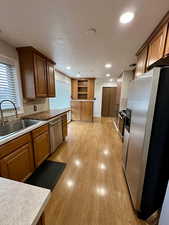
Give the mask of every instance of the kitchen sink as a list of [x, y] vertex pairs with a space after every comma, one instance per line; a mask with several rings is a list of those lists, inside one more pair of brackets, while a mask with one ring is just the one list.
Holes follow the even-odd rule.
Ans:
[[36, 124], [40, 122], [38, 120], [24, 119], [19, 119], [17, 120], [12, 121], [8, 122], [5, 122], [5, 124], [0, 126], [0, 139], [4, 138], [4, 137], [17, 132], [31, 126]]

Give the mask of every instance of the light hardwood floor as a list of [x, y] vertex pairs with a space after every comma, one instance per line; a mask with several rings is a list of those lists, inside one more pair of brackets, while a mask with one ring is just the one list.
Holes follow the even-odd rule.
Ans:
[[104, 118], [93, 123], [77, 122], [71, 122], [69, 125], [69, 135], [66, 142], [58, 149], [60, 150], [50, 157], [51, 160], [68, 163], [67, 164], [66, 168], [55, 188], [52, 194], [52, 197], [45, 211], [46, 223], [48, 225], [143, 225], [145, 223], [137, 219], [132, 208], [127, 188], [122, 171], [122, 144], [120, 139], [113, 126], [112, 119]]

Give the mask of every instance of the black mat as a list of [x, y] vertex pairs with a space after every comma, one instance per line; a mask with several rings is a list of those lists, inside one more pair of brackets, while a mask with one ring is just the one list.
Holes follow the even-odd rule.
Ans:
[[66, 163], [55, 162], [47, 160], [45, 161], [44, 161], [42, 165], [38, 168], [36, 170], [31, 176], [31, 177], [27, 179], [26, 183], [37, 186], [49, 189], [52, 191], [54, 187], [58, 181], [60, 177], [66, 166]]

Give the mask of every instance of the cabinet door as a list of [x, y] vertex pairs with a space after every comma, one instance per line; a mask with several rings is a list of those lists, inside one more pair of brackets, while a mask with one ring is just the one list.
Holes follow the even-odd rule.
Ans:
[[47, 85], [46, 68], [46, 59], [36, 54], [34, 54], [34, 62], [35, 78], [35, 85], [36, 93], [36, 97], [47, 97]]
[[80, 116], [81, 106], [81, 102], [79, 101], [72, 101], [71, 104], [72, 116], [72, 120], [80, 120]]
[[52, 63], [48, 62], [47, 63], [47, 79], [48, 83], [47, 81], [48, 85], [48, 97], [55, 97], [55, 78], [54, 65]]
[[168, 55], [169, 53], [169, 24], [168, 26], [168, 31], [166, 44], [165, 51], [165, 55]]
[[45, 132], [41, 134], [40, 135], [33, 139], [34, 147], [34, 152], [35, 164], [36, 168], [48, 157], [50, 149], [49, 146], [49, 133], [47, 132]]
[[34, 170], [33, 152], [31, 143], [28, 143], [21, 147], [16, 150], [16, 151], [1, 159], [0, 163], [1, 165], [1, 176], [14, 180], [19, 181], [24, 181], [31, 175]]
[[63, 138], [66, 139], [64, 138], [68, 135], [67, 122], [67, 114], [63, 114], [65, 115], [62, 115], [62, 128]]
[[147, 55], [148, 51], [148, 47], [146, 47], [140, 54], [137, 59], [137, 63], [135, 75], [137, 77], [143, 74], [144, 72], [145, 74], [146, 69]]
[[89, 79], [88, 82], [88, 98], [87, 96], [88, 100], [93, 100], [94, 98], [94, 90], [95, 80], [93, 79]]
[[167, 25], [165, 25], [158, 33], [153, 39], [150, 43], [149, 45], [148, 58], [147, 63], [147, 67], [148, 67], [163, 57], [164, 53], [165, 46], [165, 42], [167, 33]]
[[84, 103], [82, 100], [81, 105], [81, 109], [80, 120], [85, 121], [92, 121], [93, 119], [93, 104], [92, 100], [91, 102], [84, 101]]
[[72, 91], [71, 96], [72, 94], [72, 99], [77, 100], [78, 98], [78, 80], [76, 79], [72, 79], [71, 83], [72, 85], [71, 84], [72, 88], [71, 93]]

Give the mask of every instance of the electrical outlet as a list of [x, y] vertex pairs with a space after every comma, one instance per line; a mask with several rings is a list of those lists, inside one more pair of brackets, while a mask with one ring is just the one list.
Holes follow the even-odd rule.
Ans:
[[33, 107], [34, 111], [37, 111], [38, 109], [37, 105], [34, 105]]

